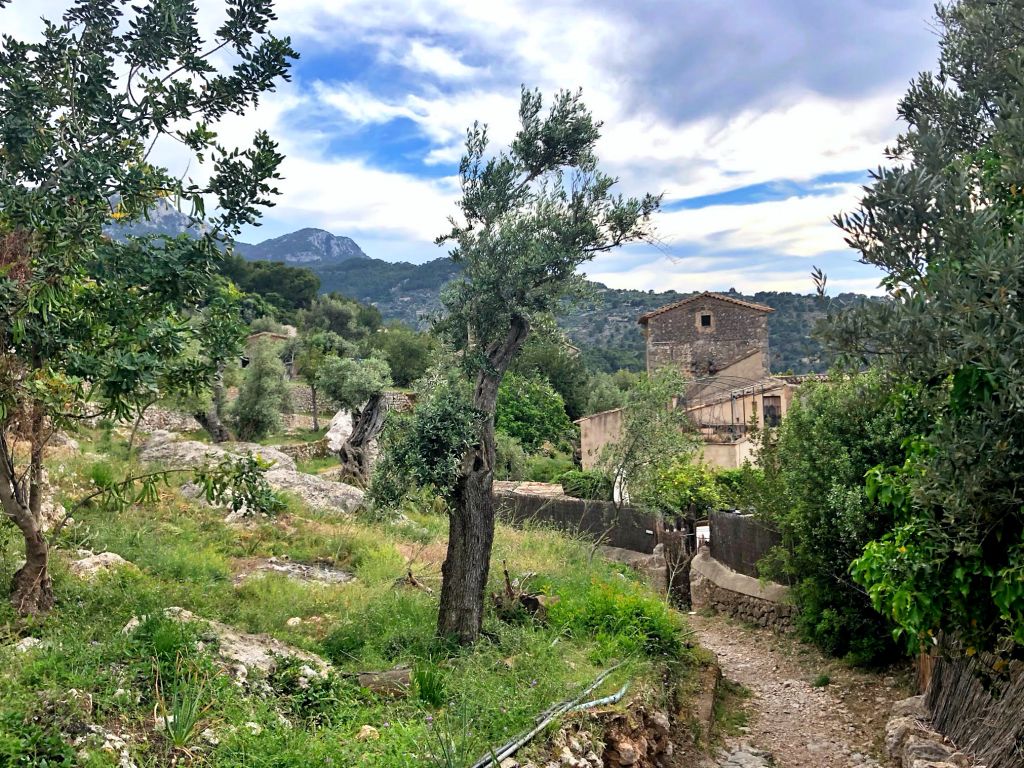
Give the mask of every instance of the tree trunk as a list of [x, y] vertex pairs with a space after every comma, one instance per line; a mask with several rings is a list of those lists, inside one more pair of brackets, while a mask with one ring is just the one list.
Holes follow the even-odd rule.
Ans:
[[230, 441], [231, 435], [228, 429], [219, 418], [214, 407], [207, 411], [199, 411], [192, 415], [207, 432], [213, 442], [218, 443]]
[[442, 568], [442, 585], [437, 629], [440, 636], [453, 638], [463, 645], [473, 644], [479, 637], [482, 624], [492, 545], [494, 536], [495, 506], [493, 495], [493, 471], [495, 463], [495, 410], [499, 386], [507, 368], [529, 334], [529, 324], [525, 318], [514, 317], [507, 335], [502, 342], [493, 344], [487, 349], [488, 369], [478, 372], [473, 404], [484, 416], [478, 443], [469, 450], [463, 460], [461, 475], [455, 489], [449, 525], [449, 537], [446, 558]]
[[386, 415], [385, 400], [383, 392], [372, 396], [357, 417], [351, 433], [339, 451], [339, 457], [342, 467], [342, 476], [350, 479], [360, 485], [366, 486], [370, 475], [370, 449], [374, 440], [378, 437], [383, 428]]
[[6, 440], [0, 436], [0, 502], [6, 515], [12, 519], [22, 533], [25, 543], [26, 563], [15, 573], [11, 587], [11, 602], [18, 613], [23, 616], [43, 614], [50, 610], [54, 603], [51, 580], [48, 571], [48, 544], [43, 534], [41, 522], [43, 451], [47, 438], [45, 427], [45, 412], [42, 404], [37, 402], [33, 406], [30, 441], [31, 447], [28, 481], [28, 499], [26, 504], [24, 486], [18, 487], [13, 459]]
[[214, 443], [220, 443], [230, 441], [232, 437], [230, 432], [224, 423], [224, 408], [226, 401], [226, 395], [223, 383], [223, 363], [218, 368], [212, 383], [212, 404], [208, 410], [195, 413], [194, 417], [207, 432]]
[[310, 386], [312, 415], [313, 429], [315, 431], [319, 431], [320, 427], [319, 425], [318, 414], [317, 391], [315, 386]]

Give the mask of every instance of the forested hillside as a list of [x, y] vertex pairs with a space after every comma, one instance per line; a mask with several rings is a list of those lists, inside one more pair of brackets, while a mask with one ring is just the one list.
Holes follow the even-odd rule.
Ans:
[[[327, 267], [312, 266], [320, 278], [322, 292], [335, 291], [362, 301], [376, 304], [386, 319], [397, 319], [414, 326], [424, 326], [440, 306], [438, 298], [442, 285], [458, 273], [458, 267], [446, 257], [418, 265], [402, 262], [392, 263], [370, 258], [348, 261]], [[611, 372], [620, 368], [641, 369], [644, 364], [644, 344], [637, 317], [653, 309], [686, 298], [688, 293], [624, 290], [593, 283], [594, 292], [590, 298], [577, 306], [567, 308], [560, 322], [593, 368]], [[761, 292], [751, 295], [730, 291], [729, 295], [765, 304], [777, 310], [769, 317], [771, 364], [772, 371], [801, 373], [825, 371], [830, 362], [811, 335], [814, 325], [830, 306], [846, 306], [862, 300], [861, 296], [849, 293], [827, 298], [783, 292]]]

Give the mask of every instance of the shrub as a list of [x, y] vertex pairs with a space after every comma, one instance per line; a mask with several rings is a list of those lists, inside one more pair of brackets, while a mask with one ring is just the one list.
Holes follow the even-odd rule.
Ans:
[[722, 496], [714, 474], [705, 463], [694, 461], [691, 456], [684, 455], [677, 458], [658, 474], [655, 486], [649, 502], [665, 512], [681, 512], [693, 508], [699, 516], [706, 515], [708, 511], [722, 505]]
[[571, 470], [562, 474], [558, 479], [567, 495], [583, 499], [605, 501], [613, 501], [613, 482], [603, 473], [596, 470]]
[[802, 636], [832, 655], [847, 656], [855, 663], [883, 662], [896, 654], [891, 622], [875, 611], [865, 593], [853, 581], [848, 569], [867, 544], [893, 527], [893, 512], [867, 498], [864, 482], [865, 472], [880, 463], [893, 464], [902, 457], [902, 440], [914, 432], [919, 417], [913, 399], [871, 372], [828, 383], [808, 384], [801, 388], [779, 430], [763, 434], [761, 458], [766, 472], [758, 509], [771, 518], [783, 536], [785, 547], [773, 558], [794, 583], [794, 594], [800, 609], [798, 624]]
[[628, 655], [644, 653], [650, 656], [665, 655], [676, 657], [682, 652], [680, 628], [665, 602], [631, 582], [611, 583], [594, 580], [585, 587], [566, 590], [550, 608], [549, 619], [553, 625], [580, 637], [594, 637], [606, 645], [610, 655]]
[[238, 397], [233, 408], [233, 415], [238, 435], [243, 440], [256, 440], [278, 430], [281, 424], [280, 415], [288, 403], [289, 395], [285, 380], [285, 370], [275, 351], [273, 344], [262, 340], [254, 346]]
[[562, 397], [547, 380], [539, 376], [523, 376], [510, 372], [505, 377], [499, 389], [496, 414], [496, 428], [518, 439], [526, 451], [535, 451], [546, 442], [556, 445], [565, 445], [573, 434], [574, 428], [568, 417]]
[[552, 456], [535, 455], [528, 458], [526, 468], [525, 479], [533, 482], [556, 483], [558, 478], [575, 468], [572, 458], [565, 454], [557, 453]]
[[528, 458], [521, 444], [517, 439], [497, 429], [495, 434], [496, 456], [495, 479], [502, 480], [521, 480], [526, 478]]

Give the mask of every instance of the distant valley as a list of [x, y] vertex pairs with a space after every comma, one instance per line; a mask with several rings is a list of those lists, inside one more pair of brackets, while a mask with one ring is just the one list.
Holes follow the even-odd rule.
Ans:
[[[235, 251], [248, 261], [276, 261], [311, 270], [320, 279], [320, 292], [337, 292], [378, 307], [385, 319], [401, 321], [413, 327], [425, 328], [440, 309], [440, 288], [459, 273], [459, 267], [446, 257], [419, 264], [388, 262], [367, 256], [354, 240], [319, 229], [305, 228], [255, 244], [235, 242]], [[612, 371], [624, 366], [639, 371], [644, 365], [644, 341], [636, 320], [642, 313], [685, 298], [689, 293], [642, 291], [611, 288], [594, 282], [591, 297], [575, 306], [568, 306], [559, 323], [593, 368]], [[769, 316], [771, 367], [774, 372], [806, 373], [826, 371], [832, 361], [812, 335], [814, 325], [830, 310], [865, 300], [863, 296], [848, 293], [826, 298], [785, 292], [760, 292], [748, 295], [728, 290], [731, 295], [771, 306], [776, 311]], [[188, 217], [167, 206], [152, 213], [149, 221], [118, 228], [114, 234], [178, 234], [198, 231]]]

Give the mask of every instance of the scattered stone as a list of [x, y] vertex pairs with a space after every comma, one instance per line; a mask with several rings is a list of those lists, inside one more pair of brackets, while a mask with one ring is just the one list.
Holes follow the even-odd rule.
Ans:
[[[305, 662], [313, 675], [324, 675], [331, 669], [331, 665], [319, 656], [289, 645], [267, 635], [245, 633], [216, 621], [202, 618], [180, 607], [171, 607], [164, 610], [166, 616], [182, 622], [194, 622], [203, 624], [207, 632], [216, 639], [217, 655], [228, 669], [232, 670], [237, 679], [244, 681], [251, 671], [255, 670], [267, 675], [275, 670], [280, 657], [291, 657]], [[122, 631], [126, 634], [133, 632], [141, 623], [140, 618], [133, 618]]]
[[271, 557], [264, 560], [258, 560], [244, 568], [235, 578], [235, 583], [240, 584], [254, 576], [266, 573], [277, 573], [299, 581], [329, 584], [340, 584], [352, 581], [355, 577], [349, 572], [324, 565], [308, 565], [292, 562], [284, 558]]
[[290, 617], [286, 622], [286, 626], [291, 627], [296, 627], [302, 624], [302, 620], [301, 617]]
[[326, 436], [330, 450], [335, 453], [339, 452], [342, 446], [347, 440], [351, 434], [353, 427], [353, 420], [351, 412], [343, 409], [338, 411], [331, 420]]
[[41, 639], [33, 637], [25, 637], [12, 646], [14, 651], [22, 654], [27, 653], [36, 648], [40, 647], [44, 643]]
[[258, 723], [252, 721], [248, 721], [243, 725], [254, 735], [260, 735], [263, 731], [263, 727]]
[[368, 724], [362, 726], [356, 736], [357, 741], [361, 741], [376, 740], [380, 738], [379, 731], [374, 727]]
[[91, 580], [100, 574], [108, 572], [121, 567], [130, 567], [135, 568], [133, 564], [113, 552], [105, 552], [94, 554], [86, 550], [78, 550], [79, 558], [70, 564], [69, 569], [72, 574], [83, 580]]
[[88, 754], [90, 749], [97, 749], [115, 756], [118, 761], [117, 768], [138, 768], [132, 758], [126, 739], [98, 725], [90, 724], [86, 726], [84, 734], [73, 740], [71, 745], [80, 748], [79, 754], [84, 764], [90, 760]]

